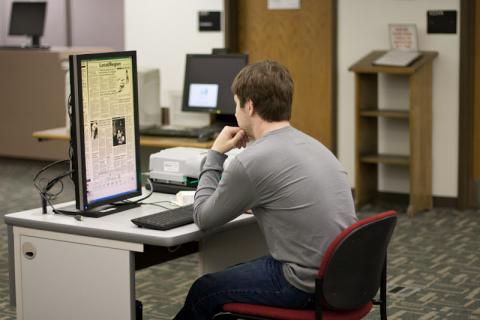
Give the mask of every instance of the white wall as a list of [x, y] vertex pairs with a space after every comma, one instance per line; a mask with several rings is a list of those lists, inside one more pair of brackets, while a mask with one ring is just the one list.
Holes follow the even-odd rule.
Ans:
[[5, 2], [4, 0], [0, 0], [0, 21], [3, 21], [0, 24], [0, 45], [4, 45], [5, 43], [5, 37], [7, 32], [6, 32], [4, 20], [5, 22], [7, 19], [5, 12]]
[[[459, 22], [457, 26], [457, 34], [426, 34], [426, 10], [457, 10], [458, 21], [460, 16], [460, 0], [339, 0], [338, 13], [338, 153], [340, 160], [349, 172], [351, 184], [354, 185], [354, 145], [355, 139], [354, 110], [354, 74], [348, 71], [349, 67], [373, 49], [388, 49], [388, 23], [416, 23], [419, 36], [419, 46], [421, 50], [433, 50], [439, 53], [433, 65], [433, 195], [438, 196], [457, 197], [459, 90]], [[403, 154], [408, 153], [408, 140], [407, 127], [399, 122], [391, 120], [381, 122], [379, 145], [382, 151], [397, 152]], [[397, 77], [381, 77], [379, 87], [379, 107], [391, 107], [408, 108], [407, 82]], [[408, 171], [396, 168], [383, 168], [380, 172], [380, 191], [408, 192]]]
[[71, 15], [72, 45], [77, 46], [84, 46], [107, 47], [113, 48], [116, 50], [124, 50], [124, 5], [123, 0], [71, 0]]
[[136, 50], [138, 63], [139, 66], [160, 68], [161, 77], [161, 104], [167, 107], [170, 103], [168, 92], [182, 90], [185, 64], [185, 57], [187, 53], [210, 53], [212, 48], [219, 48], [224, 47], [224, 26], [221, 32], [198, 32], [198, 11], [223, 11], [223, 0], [125, 0], [125, 46], [127, 50]]

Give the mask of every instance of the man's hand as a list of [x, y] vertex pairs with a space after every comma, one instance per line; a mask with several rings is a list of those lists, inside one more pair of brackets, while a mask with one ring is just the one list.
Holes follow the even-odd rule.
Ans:
[[234, 148], [238, 148], [245, 147], [247, 142], [248, 142], [248, 138], [244, 130], [238, 127], [233, 127], [225, 126], [220, 133], [216, 139], [211, 149], [218, 152], [223, 154], [229, 151]]

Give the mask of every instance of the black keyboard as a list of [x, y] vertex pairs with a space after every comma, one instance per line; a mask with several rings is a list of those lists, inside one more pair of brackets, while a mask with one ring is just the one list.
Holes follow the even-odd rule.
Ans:
[[140, 135], [160, 136], [173, 137], [179, 137], [196, 138], [201, 141], [205, 141], [212, 140], [217, 132], [218, 132], [218, 128], [207, 127], [197, 128], [176, 128], [169, 126], [154, 126], [140, 129]]
[[171, 229], [188, 224], [193, 223], [193, 205], [188, 205], [180, 207], [171, 209], [157, 213], [133, 219], [131, 221], [138, 226], [141, 227], [158, 230], [167, 230]]

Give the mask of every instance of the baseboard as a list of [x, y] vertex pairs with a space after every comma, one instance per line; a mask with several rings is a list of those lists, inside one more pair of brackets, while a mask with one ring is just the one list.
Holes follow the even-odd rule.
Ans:
[[[409, 194], [405, 193], [388, 192], [384, 192], [378, 191], [375, 200], [377, 201], [408, 205], [409, 201]], [[433, 207], [436, 208], [441, 207], [452, 208], [456, 208], [458, 204], [458, 197], [445, 197], [433, 196]], [[352, 193], [355, 198], [355, 191], [352, 187]]]
[[458, 198], [456, 197], [435, 197], [434, 195], [433, 199], [433, 203], [434, 207], [442, 207], [453, 208], [457, 208], [458, 204]]

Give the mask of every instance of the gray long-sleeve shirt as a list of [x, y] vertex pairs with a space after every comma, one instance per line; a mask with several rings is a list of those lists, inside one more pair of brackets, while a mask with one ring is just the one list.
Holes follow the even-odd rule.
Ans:
[[212, 228], [224, 224], [240, 215], [245, 210], [251, 208], [264, 235], [269, 251], [273, 258], [283, 263], [283, 271], [287, 281], [299, 289], [309, 292], [314, 292], [314, 280], [323, 255], [329, 244], [344, 228], [357, 221], [351, 191], [346, 172], [332, 153], [318, 141], [290, 126], [288, 126], [268, 133], [250, 145], [233, 159], [223, 172], [223, 163], [227, 157], [217, 152], [210, 150], [203, 168], [195, 197], [194, 208], [195, 223], [202, 229]]

